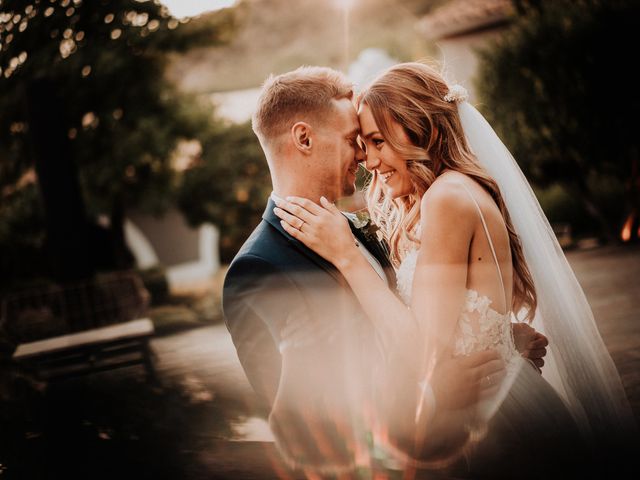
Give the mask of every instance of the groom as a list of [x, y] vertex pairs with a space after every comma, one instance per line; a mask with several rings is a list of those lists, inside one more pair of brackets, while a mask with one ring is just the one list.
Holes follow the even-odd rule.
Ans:
[[[356, 172], [365, 155], [357, 144], [359, 122], [352, 101], [352, 85], [340, 72], [320, 67], [303, 67], [294, 71], [270, 78], [264, 84], [252, 124], [266, 157], [271, 174], [273, 190], [260, 223], [235, 257], [226, 275], [223, 296], [224, 315], [241, 363], [251, 385], [270, 411], [270, 423], [283, 454], [294, 465], [322, 468], [328, 464], [349, 468], [366, 442], [367, 407], [371, 403], [369, 375], [381, 359], [376, 356], [376, 338], [354, 294], [336, 268], [286, 233], [274, 213], [274, 199], [296, 195], [318, 202], [321, 195], [331, 201], [354, 193]], [[438, 365], [428, 388], [426, 407], [433, 415], [472, 404], [504, 374], [504, 367], [496, 352], [488, 351], [445, 361]], [[362, 253], [391, 288], [395, 290], [395, 275], [382, 244], [351, 224]], [[528, 327], [513, 327], [515, 335], [531, 360], [541, 367], [545, 338]], [[412, 392], [380, 392], [384, 395], [417, 396]]]

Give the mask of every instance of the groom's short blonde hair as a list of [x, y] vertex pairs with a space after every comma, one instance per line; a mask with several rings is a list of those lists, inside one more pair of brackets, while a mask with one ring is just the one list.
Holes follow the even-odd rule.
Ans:
[[331, 100], [344, 98], [351, 99], [353, 95], [353, 84], [340, 72], [327, 67], [305, 66], [277, 76], [272, 75], [267, 78], [262, 87], [257, 107], [252, 117], [252, 128], [260, 140], [268, 143], [287, 131], [296, 121], [315, 119], [322, 115], [330, 113], [332, 107]]

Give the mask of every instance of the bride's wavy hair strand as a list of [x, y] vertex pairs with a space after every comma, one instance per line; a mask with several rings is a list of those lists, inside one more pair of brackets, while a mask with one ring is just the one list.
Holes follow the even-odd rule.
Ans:
[[[524, 309], [526, 313], [525, 320], [532, 320], [537, 304], [537, 298], [532, 276], [526, 263], [520, 240], [517, 235], [497, 184], [478, 163], [466, 140], [455, 103], [443, 100], [450, 88], [435, 68], [423, 63], [413, 62], [394, 66], [380, 76], [358, 96], [356, 103], [368, 105], [381, 134], [387, 143], [406, 160], [413, 188], [410, 194], [395, 200], [385, 195], [382, 182], [375, 170], [366, 189], [367, 204], [373, 221], [379, 225], [390, 250], [392, 263], [398, 265], [405, 252], [415, 244], [419, 244], [420, 201], [426, 191], [440, 174], [446, 169], [457, 171], [470, 177], [480, 184], [491, 196], [499, 208], [508, 232], [514, 274], [513, 281], [512, 310], [517, 313]], [[394, 133], [392, 122], [401, 125], [409, 140], [409, 144]]]

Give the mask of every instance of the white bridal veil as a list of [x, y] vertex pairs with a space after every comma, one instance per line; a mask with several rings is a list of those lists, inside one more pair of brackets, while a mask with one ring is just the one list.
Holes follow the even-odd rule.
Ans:
[[634, 420], [617, 370], [601, 338], [588, 302], [528, 182], [511, 154], [482, 115], [466, 101], [458, 102], [458, 111], [469, 145], [480, 163], [498, 184], [516, 231], [520, 238], [527, 263], [533, 276], [538, 296], [538, 307], [533, 325], [549, 337], [550, 360], [544, 368], [544, 376], [564, 399], [583, 432], [589, 437], [602, 439], [618, 435], [624, 438], [634, 431]]

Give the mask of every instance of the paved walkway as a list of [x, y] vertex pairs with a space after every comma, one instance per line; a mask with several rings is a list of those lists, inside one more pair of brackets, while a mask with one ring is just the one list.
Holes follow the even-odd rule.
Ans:
[[626, 248], [612, 247], [583, 251], [569, 252], [568, 258], [584, 290], [594, 314], [599, 329], [605, 343], [619, 371], [636, 417], [640, 421], [640, 247], [635, 246]]
[[[233, 426], [233, 433], [226, 439], [211, 439], [211, 449], [202, 452], [202, 462], [210, 467], [212, 472], [224, 472], [236, 478], [260, 478], [270, 471], [264, 478], [275, 475], [276, 456], [266, 422], [256, 412], [254, 396], [237, 359], [234, 348], [224, 325], [214, 325], [153, 340], [153, 347], [158, 356], [157, 366], [161, 379], [181, 383], [190, 387], [194, 398], [231, 400], [241, 407], [234, 411], [235, 418], [229, 420]], [[588, 297], [604, 340], [620, 372], [637, 418], [640, 416], [640, 247], [625, 248], [615, 247], [567, 253], [569, 260]]]

